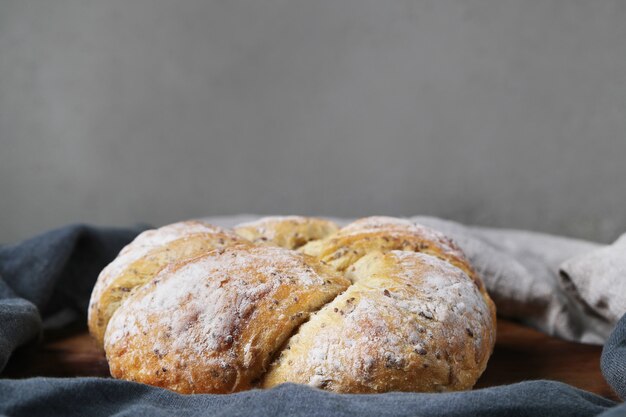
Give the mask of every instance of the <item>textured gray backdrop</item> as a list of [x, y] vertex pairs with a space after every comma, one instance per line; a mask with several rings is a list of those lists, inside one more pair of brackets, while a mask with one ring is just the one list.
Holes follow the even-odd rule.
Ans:
[[517, 227], [609, 241], [626, 229], [626, 1], [598, 0], [370, 1], [358, 0], [190, 0], [184, 1], [0, 0], [0, 241], [9, 242], [48, 228], [76, 221], [123, 225], [144, 221], [160, 224], [194, 216], [245, 212], [318, 214], [352, 216], [380, 213], [397, 215], [430, 214], [478, 224]]

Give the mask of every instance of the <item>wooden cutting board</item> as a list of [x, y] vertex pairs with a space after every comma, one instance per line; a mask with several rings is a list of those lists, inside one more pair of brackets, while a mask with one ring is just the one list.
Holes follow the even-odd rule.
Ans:
[[[601, 347], [566, 342], [546, 335], [530, 328], [505, 320], [499, 319], [497, 340], [493, 355], [484, 374], [477, 383], [476, 388], [486, 387], [528, 380], [545, 379], [560, 381], [614, 400], [620, 400], [605, 382], [600, 371], [600, 361]], [[38, 345], [20, 349], [15, 353], [1, 377], [20, 378], [36, 376], [70, 377], [83, 376], [109, 377], [108, 365], [103, 353], [97, 347], [89, 335], [83, 330], [70, 334], [52, 335]]]

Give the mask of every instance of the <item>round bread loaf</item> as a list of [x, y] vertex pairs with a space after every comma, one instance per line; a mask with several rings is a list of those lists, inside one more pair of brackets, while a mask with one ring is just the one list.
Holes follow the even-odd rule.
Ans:
[[[405, 220], [387, 217], [369, 217], [352, 223], [341, 229], [327, 220], [291, 216], [267, 218], [235, 227], [233, 232], [214, 227], [213, 234], [231, 237], [193, 251], [194, 256], [175, 256], [162, 260], [149, 278], [143, 279], [121, 297], [104, 299], [101, 287], [110, 288], [110, 281], [124, 282], [130, 264], [152, 251], [161, 254], [174, 238], [152, 246], [134, 258], [117, 260], [102, 273], [95, 290], [96, 310], [111, 312], [103, 341], [112, 376], [168, 388], [183, 393], [225, 393], [289, 382], [302, 383], [341, 393], [368, 393], [394, 391], [443, 391], [471, 389], [485, 368], [495, 341], [495, 308], [480, 279], [461, 250], [443, 234]], [[129, 247], [150, 246], [135, 241]], [[118, 304], [109, 310], [108, 299]], [[128, 257], [124, 248], [119, 258]]]

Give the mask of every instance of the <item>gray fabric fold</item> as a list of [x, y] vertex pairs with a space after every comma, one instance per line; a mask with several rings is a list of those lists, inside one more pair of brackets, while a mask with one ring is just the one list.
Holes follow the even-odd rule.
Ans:
[[49, 416], [104, 417], [108, 416], [157, 417], [181, 416], [188, 417], [247, 417], [251, 416], [284, 417], [403, 417], [427, 416], [432, 417], [461, 417], [466, 416], [499, 417], [503, 416], [516, 417], [589, 417], [616, 410], [623, 413], [624, 408], [609, 400], [555, 381], [529, 381], [516, 384], [471, 391], [448, 393], [435, 393], [337, 394], [301, 385], [286, 383], [269, 390], [252, 390], [228, 395], [218, 394], [183, 395], [159, 388], [126, 381], [90, 378], [59, 379], [53, 378], [34, 378], [28, 380], [0, 381], [0, 412], [13, 417]]
[[567, 293], [578, 300], [587, 309], [589, 313], [610, 324], [614, 324], [620, 317], [626, 313], [626, 234], [623, 234], [614, 244], [581, 254], [565, 261], [561, 267], [560, 276], [563, 286]]

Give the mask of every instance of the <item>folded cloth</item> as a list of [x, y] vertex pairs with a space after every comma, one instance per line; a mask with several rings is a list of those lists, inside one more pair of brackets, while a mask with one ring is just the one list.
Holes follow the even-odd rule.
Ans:
[[38, 336], [44, 328], [63, 327], [79, 317], [85, 320], [89, 298], [99, 272], [115, 257], [123, 246], [131, 241], [146, 226], [133, 229], [98, 228], [83, 225], [74, 225], [51, 231], [16, 245], [0, 246], [0, 370], [3, 369], [12, 351], [27, 341]]
[[[566, 416], [625, 415], [626, 406], [558, 382], [535, 381], [465, 392], [438, 394], [392, 393], [375, 395], [338, 395], [303, 386], [288, 384], [266, 391], [255, 390], [231, 395], [181, 395], [162, 389], [129, 382], [100, 378], [33, 378], [22, 380], [0, 379], [0, 414], [16, 416], [77, 415], [103, 416], [108, 415], [158, 415], [213, 416], [225, 415], [312, 416], [340, 415], [379, 416], [429, 415], [434, 416], [491, 415], [525, 416], [536, 415]], [[98, 228], [79, 225], [55, 230], [16, 245], [0, 247], [0, 368], [4, 366], [15, 348], [38, 337], [44, 329], [68, 325], [74, 319], [84, 324], [90, 292], [99, 272], [143, 228], [125, 229]], [[500, 312], [522, 319], [553, 334], [588, 341], [600, 341], [605, 331], [592, 331], [588, 311], [559, 291], [558, 266], [568, 259], [597, 251], [600, 245], [532, 233], [467, 227], [433, 218], [420, 217], [415, 219], [452, 235], [466, 251], [482, 274], [496, 301]], [[608, 382], [623, 399], [626, 394], [625, 364], [626, 359], [626, 315], [617, 325], [604, 347], [602, 358], [602, 369]], [[210, 219], [216, 223], [230, 225], [244, 218]], [[552, 320], [550, 325], [543, 324], [541, 319]]]
[[443, 394], [395, 393], [360, 395], [331, 393], [303, 385], [283, 384], [269, 390], [254, 390], [225, 395], [183, 395], [162, 389], [121, 380], [94, 378], [55, 379], [50, 378], [34, 378], [25, 380], [0, 380], [0, 413], [16, 417], [27, 416], [102, 417], [106, 416], [161, 417], [177, 416], [182, 417], [238, 417], [260, 416], [277, 417], [349, 417], [398, 417], [402, 416], [457, 417], [475, 416], [488, 417], [532, 417], [547, 416], [554, 417], [623, 416], [626, 408], [606, 399], [561, 383], [552, 381], [532, 381], [479, 390]]
[[617, 322], [621, 316], [626, 313], [626, 234], [623, 234], [614, 244], [581, 254], [566, 261], [561, 266], [560, 275], [563, 286], [572, 298], [576, 299], [586, 308], [590, 315], [595, 316], [610, 324]]

